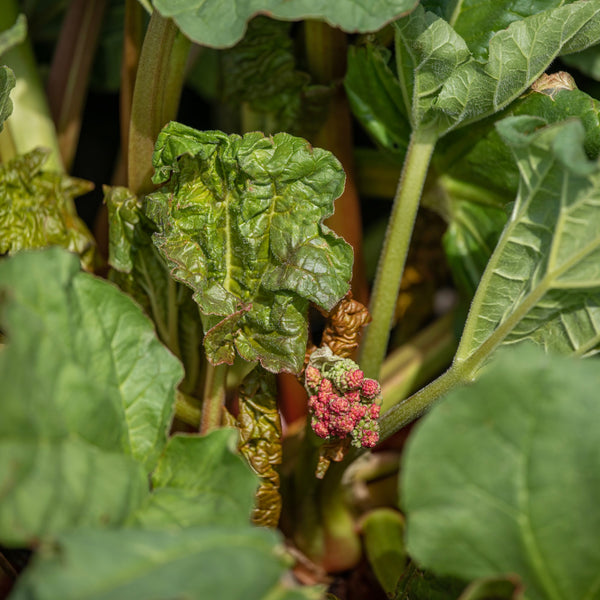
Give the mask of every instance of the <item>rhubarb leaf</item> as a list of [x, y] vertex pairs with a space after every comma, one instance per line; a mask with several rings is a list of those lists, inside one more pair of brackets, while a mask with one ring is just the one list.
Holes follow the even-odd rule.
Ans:
[[109, 276], [125, 292], [136, 300], [155, 324], [159, 338], [184, 363], [185, 377], [178, 388], [185, 393], [192, 393], [196, 389], [202, 357], [202, 341], [203, 335], [199, 312], [188, 287], [173, 280], [163, 259], [152, 241], [152, 235], [155, 231], [153, 225], [143, 213], [141, 200], [124, 187], [105, 188], [105, 202], [108, 208], [109, 230], [109, 263], [113, 268]]
[[152, 469], [166, 440], [175, 386], [182, 373], [179, 363], [157, 342], [152, 326], [135, 303], [108, 283], [80, 271], [77, 257], [58, 248], [22, 253], [0, 262], [1, 326], [8, 340], [0, 352], [0, 379], [2, 383], [2, 418], [0, 422], [0, 538], [4, 543], [25, 545], [72, 527], [86, 525], [106, 526], [122, 523], [148, 493], [146, 472]]
[[42, 548], [17, 584], [11, 596], [12, 600], [48, 600], [56, 598], [71, 600], [90, 598], [97, 600], [129, 600], [133, 598], [151, 598], [155, 600], [182, 598], [193, 600], [294, 600], [319, 598], [318, 588], [285, 589], [279, 581], [289, 564], [280, 544], [280, 538], [276, 532], [262, 528], [243, 527], [205, 526], [172, 531], [119, 530], [107, 531], [82, 530], [61, 536], [55, 544]]
[[130, 520], [134, 526], [147, 529], [172, 528], [185, 528], [203, 525], [236, 525], [243, 526], [249, 523], [258, 481], [240, 456], [236, 454], [237, 433], [230, 429], [220, 429], [202, 437], [179, 434], [170, 438], [152, 476], [152, 493], [143, 507]]
[[294, 51], [294, 42], [290, 35], [292, 24], [273, 20], [266, 17], [258, 17], [249, 23], [245, 36], [237, 45], [221, 54], [222, 82], [223, 99], [229, 103], [243, 104], [256, 113], [269, 115], [270, 122], [269, 133], [280, 131], [307, 136], [318, 131], [326, 118], [334, 88], [330, 86], [312, 84], [310, 74], [297, 69]]
[[528, 340], [554, 351], [584, 355], [595, 351], [600, 341], [600, 273], [598, 269], [600, 258], [600, 168], [597, 163], [588, 160], [583, 149], [584, 129], [579, 121], [569, 121], [535, 130], [545, 124], [539, 118], [522, 116], [508, 118], [498, 124], [497, 129], [514, 153], [521, 175], [519, 190], [512, 214], [485, 271], [472, 305], [455, 359], [457, 363], [469, 360], [475, 370], [492, 350], [502, 343], [516, 343]]
[[348, 66], [344, 84], [352, 111], [375, 141], [382, 147], [397, 155], [400, 160], [405, 154], [410, 136], [410, 128], [407, 118], [407, 109], [403, 102], [401, 86], [389, 65], [390, 54], [387, 49], [370, 44], [363, 48], [350, 47], [348, 55]]
[[298, 372], [303, 364], [307, 334], [306, 314], [309, 301], [329, 310], [347, 293], [351, 273], [352, 249], [324, 225], [322, 221], [333, 213], [333, 201], [343, 190], [344, 176], [341, 165], [329, 152], [309, 146], [305, 140], [283, 133], [267, 138], [259, 133], [228, 136], [220, 132], [201, 132], [177, 123], [170, 123], [159, 135], [154, 156], [155, 182], [164, 184], [158, 191], [146, 197], [145, 212], [156, 225], [155, 243], [167, 261], [173, 276], [191, 287], [204, 318], [205, 335], [204, 346], [209, 360], [215, 364], [233, 363], [236, 351], [247, 361], [260, 361], [267, 370]]
[[78, 218], [74, 203], [74, 198], [90, 191], [94, 186], [87, 181], [52, 172], [42, 172], [42, 167], [48, 156], [48, 150], [36, 149], [0, 166], [0, 254], [12, 254], [22, 249], [32, 249], [58, 245], [80, 255], [82, 265], [89, 269], [93, 267], [94, 261], [95, 243], [85, 224]]
[[600, 0], [589, 0], [549, 9], [516, 21], [490, 37], [487, 63], [481, 63], [472, 53], [465, 40], [443, 19], [420, 6], [408, 16], [396, 22], [396, 54], [398, 74], [403, 94], [403, 100], [413, 128], [431, 129], [440, 137], [451, 130], [466, 125], [502, 110], [530, 86], [559, 54], [581, 50], [600, 41]]
[[335, 4], [325, 3], [314, 0], [298, 0], [291, 2], [280, 0], [247, 0], [243, 2], [239, 0], [152, 0], [153, 5], [163, 16], [172, 18], [184, 34], [198, 44], [220, 48], [233, 46], [243, 36], [247, 21], [259, 14], [267, 14], [272, 18], [284, 20], [299, 20], [307, 18], [325, 21], [331, 25], [348, 32], [362, 32], [375, 31], [413, 9], [418, 0], [378, 0], [366, 3], [362, 0], [338, 0]]
[[474, 56], [479, 60], [487, 59], [489, 42], [493, 34], [506, 28], [515, 21], [567, 4], [571, 4], [574, 0], [530, 0], [526, 2], [516, 2], [512, 0], [496, 0], [492, 3], [483, 3], [476, 0], [425, 0], [421, 3], [426, 9], [438, 14], [451, 24], [456, 32], [464, 39]]
[[[449, 224], [444, 243], [455, 280], [465, 292], [468, 298], [472, 297], [508, 218], [508, 206], [516, 196], [519, 178], [519, 171], [510, 148], [504, 141], [495, 127], [497, 119], [489, 118], [469, 128], [452, 133], [440, 140], [433, 160], [436, 172], [440, 174], [434, 195], [423, 200], [447, 217]], [[558, 73], [543, 77], [534, 87], [544, 90], [527, 93], [509, 106], [498, 118], [514, 115], [537, 115], [548, 123], [556, 123], [577, 114], [585, 128], [584, 149], [588, 157], [597, 158], [600, 152], [600, 103], [578, 89], [564, 89], [565, 73]]]
[[453, 391], [418, 424], [409, 439], [404, 458], [400, 488], [407, 521], [407, 550], [418, 564], [440, 575], [454, 575], [468, 580], [512, 574], [521, 577], [525, 597], [532, 600], [598, 598], [600, 515], [596, 509], [596, 499], [600, 493], [600, 456], [595, 432], [600, 425], [600, 405], [596, 399], [600, 380], [596, 362], [547, 355], [529, 346], [501, 353], [473, 385]]

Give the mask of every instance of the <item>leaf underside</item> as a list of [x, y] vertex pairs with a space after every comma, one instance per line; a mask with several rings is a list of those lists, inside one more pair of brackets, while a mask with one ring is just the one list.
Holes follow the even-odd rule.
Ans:
[[282, 0], [249, 0], [242, 2], [238, 0], [195, 0], [183, 2], [176, 0], [153, 0], [154, 7], [165, 17], [171, 17], [186, 36], [198, 44], [220, 48], [232, 46], [242, 38], [248, 20], [259, 14], [266, 14], [275, 19], [288, 20], [299, 20], [309, 18], [324, 21], [347, 32], [362, 32], [375, 31], [413, 9], [418, 0], [372, 0], [368, 2], [361, 0], [339, 0], [334, 4], [319, 2], [312, 0], [297, 0], [293, 2]]
[[498, 131], [511, 147], [520, 171], [519, 190], [512, 214], [486, 269], [474, 300], [456, 356], [456, 364], [468, 360], [480, 365], [485, 356], [501, 343], [510, 344], [532, 341], [548, 350], [569, 354], [585, 355], [596, 351], [600, 341], [600, 171], [597, 163], [588, 160], [583, 149], [584, 129], [580, 122], [573, 120], [535, 130], [545, 124], [538, 117], [510, 117], [498, 124]]

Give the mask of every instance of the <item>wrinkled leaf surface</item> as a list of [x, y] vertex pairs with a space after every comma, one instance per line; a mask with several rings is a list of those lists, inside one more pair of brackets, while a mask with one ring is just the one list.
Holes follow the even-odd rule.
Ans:
[[306, 141], [284, 133], [268, 138], [259, 133], [228, 136], [220, 132], [202, 132], [171, 122], [160, 134], [154, 155], [155, 183], [165, 183], [159, 190], [146, 198], [145, 212], [156, 225], [155, 244], [169, 263], [174, 277], [192, 287], [195, 299], [204, 317], [206, 354], [211, 362], [232, 364], [236, 351], [247, 361], [259, 361], [270, 371], [299, 371], [303, 362], [307, 336], [306, 313], [309, 300], [328, 310], [347, 292], [351, 273], [352, 249], [321, 222], [333, 212], [333, 201], [342, 192], [344, 176], [340, 163], [327, 151], [311, 148]]
[[234, 47], [222, 53], [221, 65], [223, 98], [227, 102], [247, 105], [256, 113], [269, 115], [271, 122], [268, 133], [284, 131], [297, 135], [308, 136], [317, 132], [325, 120], [333, 92], [333, 87], [312, 84], [310, 75], [297, 68], [293, 40], [290, 36], [291, 24], [262, 17], [258, 17], [250, 22], [244, 38]]
[[41, 172], [41, 168], [48, 155], [48, 150], [36, 149], [26, 154], [17, 157], [7, 164], [0, 165], [0, 254], [12, 254], [22, 249], [40, 248], [58, 245], [78, 254], [84, 266], [91, 269], [94, 261], [94, 241], [86, 226], [77, 215], [74, 204], [74, 198], [90, 191], [93, 186], [90, 182], [51, 172]]

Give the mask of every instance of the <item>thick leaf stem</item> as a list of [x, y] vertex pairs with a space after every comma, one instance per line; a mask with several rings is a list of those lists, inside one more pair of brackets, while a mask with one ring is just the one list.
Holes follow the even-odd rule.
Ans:
[[128, 157], [128, 186], [135, 194], [143, 194], [152, 190], [152, 156], [157, 136], [164, 125], [169, 121], [175, 118], [184, 79], [184, 69], [190, 46], [190, 41], [182, 35], [172, 20], [166, 19], [155, 11], [152, 16], [143, 43], [133, 96], [131, 115]]
[[385, 355], [399, 290], [419, 203], [429, 164], [437, 139], [434, 133], [417, 129], [413, 132], [405, 160], [394, 202], [383, 249], [379, 261], [375, 283], [371, 299], [370, 310], [373, 320], [367, 329], [360, 351], [360, 364], [366, 376], [377, 378]]
[[226, 391], [226, 381], [228, 369], [228, 365], [224, 364], [215, 366], [208, 362], [206, 371], [204, 393], [200, 426], [200, 434], [206, 434], [221, 427]]
[[[40, 146], [50, 149], [51, 153], [43, 167], [48, 170], [60, 171], [64, 170], [59, 150], [58, 139], [34, 56], [31, 44], [28, 37], [24, 42], [2, 54], [2, 63], [13, 69], [16, 79], [16, 85], [11, 94], [13, 105], [13, 113], [4, 124], [4, 128], [0, 136], [0, 154], [2, 161], [6, 162], [18, 154], [22, 154]], [[18, 3], [14, 0], [3, 0], [0, 12], [0, 32], [14, 25], [18, 15]]]

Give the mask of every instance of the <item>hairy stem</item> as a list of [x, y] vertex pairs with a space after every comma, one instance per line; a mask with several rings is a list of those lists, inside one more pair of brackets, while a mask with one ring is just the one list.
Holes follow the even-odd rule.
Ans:
[[60, 151], [64, 163], [68, 171], [75, 156], [81, 125], [83, 108], [93, 60], [108, 0], [73, 0], [69, 6], [61, 30], [59, 39], [54, 54], [46, 87], [50, 109], [56, 126]]
[[152, 15], [143, 43], [133, 96], [131, 114], [128, 156], [128, 186], [135, 194], [145, 194], [152, 190], [152, 156], [157, 136], [164, 125], [169, 121], [175, 118], [183, 85], [185, 64], [191, 43], [180, 32], [172, 20], [166, 19], [155, 11]]
[[371, 299], [370, 310], [373, 320], [367, 328], [360, 350], [359, 362], [367, 377], [378, 378], [380, 370], [386, 351], [402, 277], [419, 203], [429, 164], [437, 138], [432, 132], [417, 130], [413, 132], [398, 186], [382, 252], [379, 261], [375, 283]]
[[[4, 163], [16, 156], [29, 151], [38, 146], [48, 148], [51, 152], [44, 166], [46, 170], [64, 171], [60, 153], [56, 132], [37, 67], [30, 41], [26, 40], [2, 55], [2, 63], [13, 69], [16, 79], [16, 86], [12, 91], [13, 111], [0, 134], [0, 155]], [[18, 15], [18, 4], [16, 0], [2, 0], [0, 11], [0, 31], [5, 30], [14, 25]]]
[[220, 427], [222, 421], [226, 392], [226, 380], [228, 369], [228, 365], [221, 365], [215, 366], [207, 363], [202, 411], [200, 426], [200, 433], [205, 434]]

